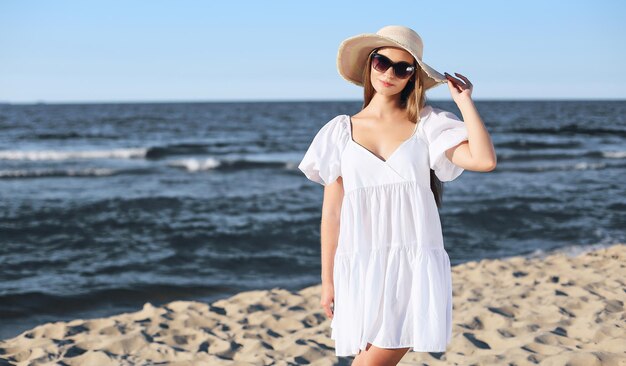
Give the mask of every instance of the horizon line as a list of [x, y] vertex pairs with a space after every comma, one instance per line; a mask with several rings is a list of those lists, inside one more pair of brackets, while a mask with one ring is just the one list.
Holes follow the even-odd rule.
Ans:
[[[201, 99], [197, 100], [191, 99], [182, 99], [180, 100], [119, 100], [121, 101], [109, 100], [77, 101], [49, 101], [43, 100], [18, 102], [4, 101], [0, 101], [0, 105], [45, 105], [82, 104], [164, 104], [185, 103], [189, 104], [198, 103], [291, 103], [316, 102], [362, 102], [362, 99], [226, 99], [222, 100], [216, 99]], [[626, 98], [599, 98], [587, 97], [585, 98], [487, 98], [471, 99], [476, 102], [514, 102], [519, 101], [524, 102], [557, 101], [561, 102], [574, 101], [578, 102], [583, 101], [626, 101]], [[438, 102], [452, 102], [452, 99], [439, 99], [427, 98], [431, 101]]]

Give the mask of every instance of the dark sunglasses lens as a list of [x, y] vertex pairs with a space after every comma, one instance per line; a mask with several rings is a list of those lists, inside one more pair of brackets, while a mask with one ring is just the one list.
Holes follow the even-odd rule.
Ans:
[[389, 59], [384, 56], [377, 54], [373, 54], [372, 62], [372, 66], [378, 71], [380, 72], [384, 72], [389, 68], [391, 64]]
[[403, 62], [400, 63], [395, 65], [394, 69], [395, 75], [399, 78], [403, 79], [407, 78], [412, 75], [413, 71], [413, 66], [407, 63]]

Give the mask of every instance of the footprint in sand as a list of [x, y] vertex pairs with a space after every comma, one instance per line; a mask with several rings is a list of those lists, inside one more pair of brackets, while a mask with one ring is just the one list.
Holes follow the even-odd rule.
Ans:
[[482, 349], [491, 349], [491, 348], [488, 343], [485, 342], [476, 338], [474, 334], [469, 332], [465, 332], [464, 331], [463, 336], [467, 339], [476, 347]]
[[506, 329], [497, 329], [498, 333], [501, 335], [505, 338], [511, 338], [516, 336], [516, 334]]
[[515, 316], [512, 307], [487, 307], [488, 310], [494, 313], [510, 318], [515, 318]]
[[473, 319], [474, 320], [470, 323], [458, 324], [461, 326], [467, 329], [474, 330], [480, 330], [484, 329], [484, 326], [482, 322], [479, 318], [475, 316]]

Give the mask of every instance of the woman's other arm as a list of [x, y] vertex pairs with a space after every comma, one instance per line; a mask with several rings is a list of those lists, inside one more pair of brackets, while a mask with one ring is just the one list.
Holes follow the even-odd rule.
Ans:
[[321, 240], [321, 275], [322, 285], [321, 304], [327, 316], [332, 319], [333, 313], [330, 307], [334, 300], [334, 284], [333, 280], [334, 258], [338, 243], [340, 223], [340, 218], [341, 208], [344, 192], [341, 175], [337, 180], [325, 186], [324, 191], [320, 232]]

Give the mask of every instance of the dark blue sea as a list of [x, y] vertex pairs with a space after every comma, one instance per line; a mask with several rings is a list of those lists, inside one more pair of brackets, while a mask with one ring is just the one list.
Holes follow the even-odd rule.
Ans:
[[[210, 302], [244, 290], [283, 287], [294, 291], [320, 282], [319, 228], [323, 187], [306, 179], [296, 167], [317, 130], [337, 114], [356, 114], [362, 102], [343, 102], [255, 102], [128, 104], [64, 104], [0, 105], [0, 339], [9, 338], [44, 322], [106, 316], [140, 309], [146, 301], [157, 305], [177, 299]], [[499, 166], [490, 173], [465, 171], [457, 180], [445, 184], [441, 214], [446, 248], [454, 265], [470, 260], [518, 255], [539, 256], [555, 250], [577, 252], [626, 241], [626, 101], [479, 101], [475, 102], [496, 146]], [[430, 101], [432, 105], [461, 115], [454, 102]]]

